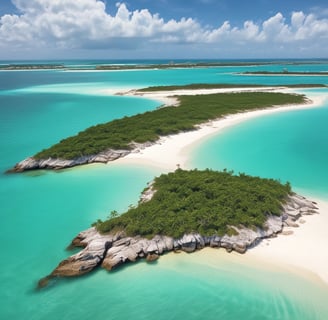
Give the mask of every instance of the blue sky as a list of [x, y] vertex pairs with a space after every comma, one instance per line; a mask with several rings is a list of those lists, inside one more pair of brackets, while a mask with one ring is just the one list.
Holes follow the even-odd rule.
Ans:
[[109, 58], [219, 58], [328, 58], [328, 5], [326, 0], [188, 0], [131, 0], [118, 2], [109, 0], [0, 0], [0, 59]]
[[[328, 4], [326, 0], [312, 1], [314, 0], [223, 0], [141, 0], [137, 1], [131, 0], [126, 2], [132, 10], [143, 8], [147, 8], [154, 13], [159, 13], [164, 19], [179, 19], [183, 17], [190, 17], [195, 18], [203, 24], [209, 24], [215, 26], [227, 20], [236, 25], [242, 25], [245, 20], [263, 21], [276, 13], [280, 12], [289, 16], [291, 12], [295, 11], [312, 12], [320, 13], [324, 9], [328, 10]], [[110, 11], [114, 8], [115, 2], [107, 1]]]

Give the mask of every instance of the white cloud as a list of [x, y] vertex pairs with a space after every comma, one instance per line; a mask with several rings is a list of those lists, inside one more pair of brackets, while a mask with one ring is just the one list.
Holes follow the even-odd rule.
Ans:
[[261, 40], [278, 40], [283, 41], [287, 40], [288, 37], [289, 39], [289, 28], [287, 24], [285, 24], [285, 19], [281, 13], [277, 13], [276, 15], [270, 18], [264, 22], [262, 27], [262, 31], [259, 37], [260, 37]]
[[291, 26], [296, 30], [300, 28], [301, 28], [304, 23], [306, 17], [304, 13], [302, 12], [293, 12], [291, 19]]
[[323, 47], [324, 52], [328, 52], [327, 38], [328, 32], [328, 18], [319, 18], [313, 14], [306, 14], [302, 12], [292, 12], [289, 22], [280, 12], [261, 23], [257, 24], [251, 20], [245, 21], [242, 27], [233, 27], [228, 20], [215, 29], [199, 24], [195, 19], [186, 17], [179, 20], [173, 20], [166, 21], [157, 14], [153, 14], [147, 9], [130, 11], [126, 4], [118, 2], [116, 6], [116, 12], [112, 15], [106, 12], [105, 3], [99, 0], [11, 0], [19, 11], [20, 15], [12, 15], [8, 14], [0, 17], [0, 48], [28, 48], [32, 49], [41, 48], [67, 48], [82, 49], [105, 48], [135, 48], [141, 42], [144, 47], [155, 42], [163, 45], [178, 44], [208, 45], [219, 49], [223, 44], [235, 49], [244, 44], [258, 48], [276, 45], [276, 49], [283, 45], [306, 47], [311, 44]]

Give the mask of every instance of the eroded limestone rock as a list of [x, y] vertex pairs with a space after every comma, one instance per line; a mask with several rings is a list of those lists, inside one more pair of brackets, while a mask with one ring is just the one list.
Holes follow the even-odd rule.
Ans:
[[[157, 235], [150, 239], [146, 239], [139, 236], [133, 237], [128, 237], [122, 232], [104, 235], [99, 233], [94, 227], [81, 232], [73, 239], [70, 247], [83, 247], [81, 251], [62, 261], [51, 274], [40, 280], [39, 285], [41, 287], [45, 286], [53, 277], [66, 277], [79, 276], [89, 272], [100, 266], [108, 270], [115, 268], [122, 264], [135, 261], [144, 258], [148, 261], [153, 261], [158, 259], [160, 255], [172, 251], [183, 251], [190, 253], [203, 248], [207, 246], [219, 248], [225, 248], [228, 252], [235, 251], [239, 253], [244, 253], [250, 248], [256, 245], [263, 239], [277, 236], [277, 234], [282, 233], [286, 235], [292, 233], [291, 227], [299, 226], [296, 222], [300, 217], [317, 211], [316, 204], [298, 195], [293, 195], [288, 198], [287, 202], [283, 207], [281, 216], [268, 215], [263, 228], [256, 228], [232, 227], [235, 231], [235, 235], [225, 235], [221, 237], [217, 235], [203, 237], [203, 236], [197, 233], [184, 234], [180, 239], [173, 239], [172, 237]], [[289, 227], [284, 232], [284, 226]]]
[[15, 172], [20, 172], [32, 170], [45, 169], [50, 169], [57, 170], [86, 164], [95, 163], [106, 163], [117, 159], [125, 156], [131, 152], [131, 150], [113, 150], [112, 149], [93, 155], [84, 156], [70, 160], [54, 158], [42, 159], [36, 159], [32, 157], [27, 158], [18, 163], [11, 169], [6, 172], [12, 173]]

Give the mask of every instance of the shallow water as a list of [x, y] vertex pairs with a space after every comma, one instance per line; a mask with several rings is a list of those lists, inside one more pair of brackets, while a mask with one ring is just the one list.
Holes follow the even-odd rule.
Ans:
[[[70, 254], [64, 250], [74, 236], [99, 218], [105, 219], [113, 209], [123, 213], [131, 204], [135, 205], [142, 190], [158, 171], [151, 168], [124, 166], [113, 163], [109, 165], [95, 165], [57, 172], [37, 172], [14, 175], [0, 174], [1, 231], [0, 238], [2, 245], [0, 319], [155, 319], [286, 319], [326, 319], [328, 315], [325, 299], [328, 295], [327, 287], [282, 270], [264, 266], [258, 266], [220, 251], [192, 254], [168, 255], [151, 265], [141, 262], [111, 273], [101, 270], [79, 279], [59, 281], [45, 290], [35, 291], [37, 280], [52, 271], [59, 262]], [[4, 172], [18, 161], [52, 144], [93, 124], [156, 108], [160, 103], [137, 98], [96, 96], [97, 90], [106, 88], [137, 87], [162, 84], [179, 84], [195, 82], [245, 82], [260, 83], [263, 77], [234, 75], [235, 71], [251, 69], [233, 67], [184, 70], [163, 70], [132, 72], [64, 72], [58, 71], [18, 72], [0, 72], [0, 171]], [[326, 148], [328, 134], [326, 128], [327, 108], [271, 116], [245, 123], [200, 147], [216, 149], [203, 159], [197, 156], [201, 149], [196, 149], [195, 163], [221, 163], [224, 154], [227, 162], [219, 165], [254, 174], [262, 174], [291, 181], [298, 188], [327, 196], [325, 180], [327, 154], [314, 151]], [[311, 77], [272, 77], [264, 80], [270, 83], [314, 81]], [[296, 123], [292, 133], [284, 131], [292, 123]], [[316, 81], [324, 83], [326, 78], [317, 76]], [[265, 150], [265, 158], [256, 156]], [[255, 140], [256, 134], [253, 130], [264, 139]], [[298, 66], [303, 70], [312, 66]]]
[[[328, 115], [328, 90], [319, 92], [325, 94], [327, 98], [322, 106], [318, 108], [284, 112], [267, 115], [242, 123], [237, 126], [226, 129], [222, 136], [214, 136], [198, 147], [193, 150], [192, 166], [203, 168], [211, 168], [217, 170], [227, 169], [254, 175], [279, 179], [284, 182], [289, 181], [295, 190], [302, 191], [326, 199], [328, 194], [328, 172], [327, 168], [328, 158], [328, 129], [327, 125]], [[308, 91], [308, 96], [315, 94], [317, 90]]]

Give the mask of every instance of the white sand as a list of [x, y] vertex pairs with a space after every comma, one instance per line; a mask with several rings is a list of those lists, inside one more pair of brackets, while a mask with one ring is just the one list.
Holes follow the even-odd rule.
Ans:
[[[277, 87], [263, 87], [265, 88], [257, 87], [249, 87], [245, 88], [224, 88], [202, 89], [181, 89], [166, 91], [156, 91], [142, 92], [132, 89], [124, 89], [119, 92], [115, 93], [119, 95], [138, 96], [148, 98], [153, 100], [157, 100], [162, 102], [164, 106], [172, 106], [178, 105], [178, 101], [174, 96], [187, 95], [198, 95], [211, 94], [233, 92], [253, 92], [255, 91], [260, 92], [264, 92], [276, 90], [280, 89]], [[103, 93], [107, 92], [109, 94], [113, 94], [114, 90], [112, 89], [107, 89], [109, 90], [103, 91]], [[281, 86], [280, 91], [285, 90]]]
[[[328, 283], [328, 251], [326, 247], [328, 243], [328, 199], [318, 200], [320, 214], [306, 217], [304, 224], [301, 224], [299, 228], [293, 228], [294, 234], [289, 236], [280, 235], [279, 237], [264, 241], [257, 247], [248, 251], [247, 255], [254, 258], [254, 261], [265, 260], [281, 267], [296, 268], [294, 272], [299, 272], [303, 270], [314, 274], [327, 283]], [[117, 160], [118, 163], [136, 164], [141, 165], [158, 167], [163, 171], [172, 171], [176, 169], [178, 163], [181, 168], [188, 169], [188, 163], [189, 155], [193, 147], [209, 137], [243, 121], [264, 115], [280, 112], [307, 108], [316, 107], [323, 103], [325, 97], [314, 95], [308, 104], [287, 106], [249, 112], [227, 116], [223, 119], [213, 121], [201, 126], [199, 130], [175, 135], [163, 138], [158, 143], [143, 150], [138, 153], [133, 153], [124, 158]], [[205, 94], [217, 92], [244, 91], [249, 91], [250, 89], [217, 89], [215, 90], [182, 90], [171, 92], [167, 92], [143, 94], [143, 97], [150, 98], [165, 102], [168, 96], [183, 94]], [[274, 90], [289, 92], [293, 90], [285, 89], [283, 90], [275, 88]]]
[[[116, 161], [122, 163], [136, 163], [163, 168], [167, 171], [176, 169], [178, 163], [181, 168], [187, 168], [190, 150], [203, 141], [225, 129], [246, 120], [273, 113], [308, 108], [317, 106], [323, 103], [323, 96], [313, 96], [311, 102], [306, 104], [277, 107], [230, 115], [220, 119], [211, 121], [205, 124], [200, 126], [199, 130], [182, 133], [161, 138], [159, 142], [137, 153], [132, 153], [125, 157]], [[168, 96], [170, 100], [173, 95], [186, 95], [205, 94], [221, 92], [244, 91], [260, 91], [275, 90], [281, 92], [292, 92], [287, 89], [255, 89], [244, 88], [240, 89], [212, 89], [190, 90], [181, 90], [151, 93], [143, 93], [143, 97], [157, 100], [167, 104], [168, 100]]]
[[294, 233], [288, 236], [280, 235], [276, 238], [268, 239], [263, 241], [256, 247], [248, 251], [248, 255], [260, 258], [268, 262], [272, 262], [281, 266], [294, 267], [315, 273], [315, 274], [328, 284], [328, 252], [327, 248], [328, 240], [328, 202], [317, 199], [314, 199], [318, 204], [320, 214], [309, 216], [302, 218], [306, 222], [298, 228], [292, 228]]

